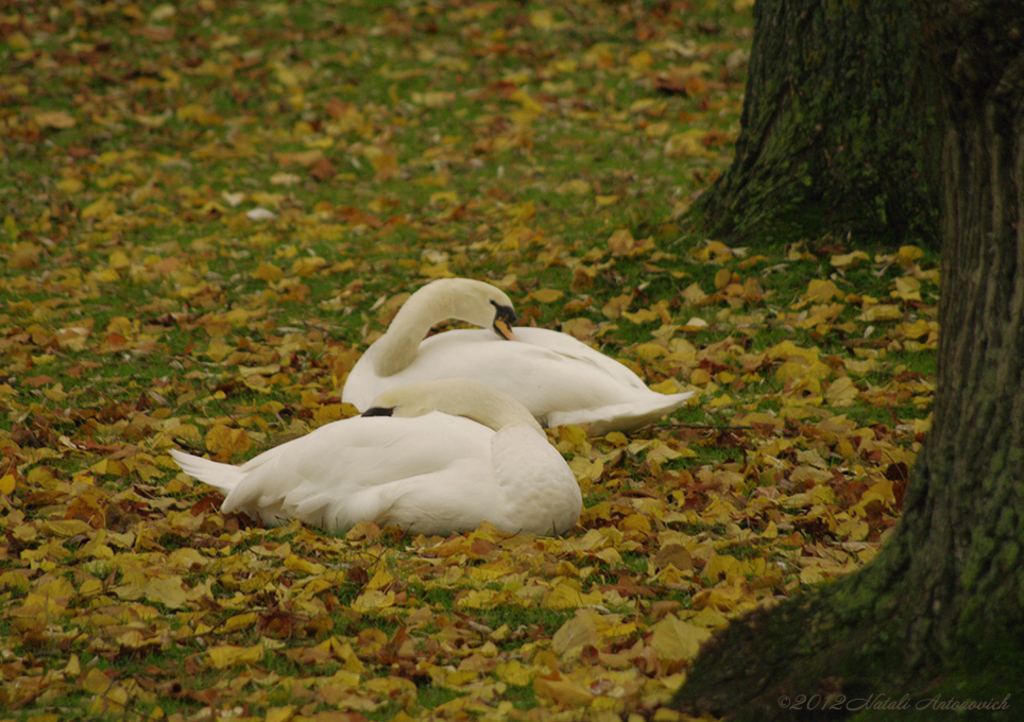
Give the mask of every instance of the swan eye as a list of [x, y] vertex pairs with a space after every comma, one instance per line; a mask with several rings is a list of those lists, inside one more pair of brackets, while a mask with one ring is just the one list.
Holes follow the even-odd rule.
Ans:
[[393, 416], [394, 408], [377, 407], [373, 407], [368, 409], [361, 414], [362, 417], [385, 416]]

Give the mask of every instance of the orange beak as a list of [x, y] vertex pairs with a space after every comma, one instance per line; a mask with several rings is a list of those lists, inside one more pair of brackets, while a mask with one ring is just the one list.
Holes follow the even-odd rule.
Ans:
[[507, 340], [517, 340], [511, 326], [505, 321], [499, 318], [494, 320], [494, 327], [495, 329], [501, 337]]

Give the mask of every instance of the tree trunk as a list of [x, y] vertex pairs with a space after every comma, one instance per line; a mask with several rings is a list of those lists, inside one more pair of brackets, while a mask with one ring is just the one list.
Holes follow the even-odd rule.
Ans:
[[[916, 0], [923, 45], [929, 49], [942, 84], [943, 141], [941, 211], [943, 252], [938, 381], [933, 426], [913, 472], [900, 523], [875, 560], [860, 571], [819, 591], [735, 621], [703, 649], [674, 705], [692, 713], [705, 711], [738, 719], [838, 719], [860, 712], [858, 719], [942, 719], [937, 703], [991, 705], [956, 719], [1016, 720], [1024, 716], [1024, 359], [1024, 0]], [[906, 694], [905, 707], [886, 714], [880, 711], [886, 701], [897, 706]]]
[[912, 240], [932, 246], [937, 238], [939, 136], [932, 115], [921, 110], [934, 107], [936, 88], [920, 76], [920, 26], [908, 3], [891, 0], [791, 0], [784, 2], [761, 0], [754, 5], [755, 30], [746, 95], [734, 162], [728, 172], [694, 204], [693, 215], [709, 234], [744, 243], [829, 235], [896, 246]]

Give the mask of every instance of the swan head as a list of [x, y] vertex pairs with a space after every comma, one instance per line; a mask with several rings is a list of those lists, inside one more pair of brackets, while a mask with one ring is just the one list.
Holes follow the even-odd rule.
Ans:
[[465, 417], [498, 431], [505, 427], [522, 424], [529, 425], [543, 435], [541, 427], [525, 407], [509, 395], [482, 381], [456, 378], [422, 382], [388, 390], [378, 396], [363, 416], [417, 417], [436, 411], [451, 415]]
[[512, 328], [517, 319], [512, 302], [504, 292], [489, 283], [465, 278], [437, 279], [418, 290], [406, 304], [422, 309], [438, 321], [453, 318], [484, 328], [490, 328], [504, 339], [515, 340]]
[[437, 279], [413, 293], [394, 317], [387, 332], [378, 340], [373, 362], [376, 373], [382, 376], [390, 376], [407, 367], [415, 357], [420, 342], [432, 326], [442, 321], [454, 318], [484, 328], [491, 328], [501, 339], [516, 340], [512, 327], [516, 321], [516, 315], [511, 301], [505, 293], [488, 283], [466, 278]]

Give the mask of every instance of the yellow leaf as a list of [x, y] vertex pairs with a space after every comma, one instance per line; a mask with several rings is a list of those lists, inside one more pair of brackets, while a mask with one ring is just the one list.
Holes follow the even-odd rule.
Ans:
[[650, 52], [646, 50], [642, 50], [629, 58], [628, 62], [631, 67], [638, 70], [642, 70], [647, 68], [653, 64], [654, 59]]
[[60, 348], [78, 351], [84, 350], [87, 339], [91, 332], [91, 328], [86, 326], [75, 326], [58, 329], [55, 335], [55, 339]]
[[0, 493], [9, 496], [13, 493], [16, 486], [16, 478], [11, 474], [7, 474], [0, 478]]
[[268, 708], [263, 722], [289, 722], [295, 715], [295, 707], [291, 705], [283, 707], [278, 707]]
[[251, 441], [245, 429], [230, 428], [222, 424], [216, 424], [206, 432], [204, 439], [206, 448], [220, 459], [229, 459], [232, 455], [246, 452], [251, 446]]
[[598, 327], [589, 319], [581, 317], [565, 320], [561, 325], [561, 331], [573, 336], [579, 340], [584, 341], [594, 334]]
[[294, 554], [289, 554], [284, 561], [284, 567], [291, 571], [307, 575], [317, 576], [321, 575], [326, 571], [326, 567]]
[[581, 179], [573, 179], [562, 183], [554, 189], [560, 195], [570, 194], [581, 195], [589, 194], [593, 189], [589, 183]]
[[359, 595], [351, 604], [351, 609], [356, 612], [365, 613], [373, 611], [377, 611], [388, 608], [394, 605], [396, 593], [392, 591], [384, 592], [374, 589], [370, 589]]
[[[724, 613], [738, 611], [753, 606], [753, 600], [745, 598], [747, 593], [743, 587], [732, 585], [730, 586], [719, 586], [701, 590], [694, 595], [692, 600], [694, 608], [705, 609], [709, 608]], [[740, 574], [753, 576], [758, 574], [758, 570], [748, 569], [746, 564], [741, 563], [741, 569]], [[763, 566], [760, 570], [760, 574], [764, 573]]]
[[313, 275], [322, 268], [327, 266], [327, 261], [321, 257], [317, 256], [303, 256], [295, 260], [290, 269], [290, 273], [302, 277], [308, 277]]
[[701, 289], [698, 283], [695, 282], [689, 286], [680, 294], [684, 300], [694, 305], [699, 305], [708, 297]]
[[628, 309], [632, 301], [632, 293], [628, 294], [622, 294], [609, 300], [601, 309], [602, 314], [611, 319], [619, 318], [626, 309]]
[[600, 641], [594, 612], [590, 610], [580, 610], [574, 617], [563, 624], [556, 632], [552, 638], [552, 648], [561, 655], [587, 645], [597, 645]]
[[276, 282], [280, 280], [284, 277], [284, 273], [282, 269], [273, 264], [263, 261], [261, 261], [258, 267], [249, 274], [255, 279], [270, 282]]
[[702, 142], [708, 133], [703, 129], [691, 129], [680, 133], [672, 135], [665, 143], [664, 150], [665, 155], [672, 157], [708, 157], [713, 155]]
[[558, 671], [548, 675], [535, 677], [533, 681], [534, 691], [539, 695], [550, 699], [558, 704], [573, 707], [581, 707], [589, 705], [595, 698], [593, 694], [576, 682], [562, 676]]
[[215, 362], [220, 362], [234, 351], [236, 347], [225, 344], [223, 341], [217, 340], [212, 340], [209, 345], [206, 354], [209, 358]]
[[11, 48], [18, 50], [29, 50], [32, 46], [32, 41], [23, 33], [19, 31], [14, 31], [5, 37], [5, 43]]
[[56, 188], [63, 193], [71, 195], [80, 192], [84, 187], [84, 183], [80, 180], [76, 178], [64, 178], [56, 184]]
[[108, 263], [110, 268], [121, 270], [128, 268], [130, 266], [131, 262], [127, 254], [120, 250], [115, 250], [110, 255]]
[[68, 519], [66, 520], [53, 520], [45, 522], [45, 530], [54, 535], [68, 537], [74, 536], [80, 534], [87, 534], [93, 531], [91, 526], [85, 521], [78, 519]]
[[224, 669], [228, 667], [239, 665], [251, 665], [260, 662], [264, 655], [264, 649], [262, 645], [257, 645], [250, 647], [243, 647], [232, 645], [219, 645], [208, 650], [208, 664], [217, 669]]
[[510, 96], [511, 99], [521, 104], [524, 110], [528, 115], [533, 116], [542, 114], [545, 110], [543, 105], [536, 100], [525, 91], [521, 89], [517, 89]]
[[924, 253], [921, 249], [915, 246], [901, 246], [897, 255], [898, 262], [904, 267], [908, 267], [913, 265], [915, 261], [923, 257]]
[[859, 391], [848, 376], [842, 376], [832, 383], [825, 392], [824, 396], [830, 405], [838, 407], [851, 406], [856, 399]]
[[104, 695], [111, 689], [114, 683], [111, 678], [104, 671], [92, 666], [81, 681], [82, 689], [94, 695]]
[[430, 90], [425, 92], [413, 92], [411, 95], [412, 102], [421, 105], [432, 108], [440, 108], [452, 104], [457, 98], [456, 93], [449, 91]]
[[912, 276], [905, 276], [895, 279], [894, 285], [897, 289], [890, 294], [893, 298], [897, 298], [903, 300], [921, 300], [920, 290], [921, 288], [921, 282], [916, 278]]
[[652, 390], [662, 394], [673, 394], [678, 393], [682, 390], [679, 384], [675, 379], [669, 378], [662, 381], [650, 385], [649, 388]]
[[903, 313], [899, 306], [888, 304], [879, 304], [868, 307], [860, 316], [858, 319], [871, 323], [897, 320], [903, 317]]
[[438, 191], [431, 194], [429, 200], [431, 205], [457, 205], [459, 202], [459, 198], [458, 191], [454, 190], [449, 190], [445, 191]]
[[313, 149], [313, 150], [290, 152], [281, 152], [274, 155], [275, 158], [280, 164], [285, 166], [295, 164], [307, 167], [313, 166], [326, 159], [325, 155], [321, 149]]
[[36, 114], [34, 117], [36, 124], [42, 127], [47, 127], [57, 129], [65, 129], [70, 128], [76, 125], [76, 119], [65, 111], [51, 111]]
[[819, 361], [808, 362], [804, 357], [794, 356], [781, 365], [775, 372], [775, 377], [781, 381], [808, 379], [820, 380], [828, 377], [832, 371], [827, 365]]
[[435, 264], [423, 263], [418, 270], [420, 275], [430, 279], [449, 278], [454, 276], [448, 265], [448, 261]]
[[541, 30], [550, 30], [554, 28], [556, 23], [553, 12], [549, 9], [543, 9], [530, 13], [529, 20], [532, 26]]
[[667, 134], [672, 127], [668, 122], [660, 121], [648, 125], [644, 130], [644, 134], [648, 137], [653, 138], [661, 137]]
[[869, 261], [870, 257], [867, 253], [858, 250], [847, 254], [835, 255], [831, 257], [831, 264], [835, 267], [841, 269], [856, 267], [860, 261]]
[[562, 298], [564, 294], [561, 290], [546, 288], [542, 288], [531, 292], [530, 297], [541, 303], [552, 303]]
[[277, 172], [270, 177], [270, 183], [274, 185], [289, 186], [296, 185], [302, 181], [301, 177], [293, 173]]
[[390, 179], [396, 176], [399, 171], [399, 163], [397, 157], [389, 153], [382, 152], [374, 155], [368, 159], [376, 172], [374, 180], [378, 182], [382, 182]]
[[885, 505], [890, 506], [895, 503], [895, 497], [892, 488], [892, 481], [888, 479], [881, 479], [873, 485], [861, 495], [860, 501], [849, 510], [854, 513], [860, 516], [865, 515], [867, 505], [873, 502], [879, 502]]
[[696, 655], [702, 642], [712, 635], [709, 630], [681, 620], [673, 614], [670, 614], [654, 625], [651, 640], [651, 646], [659, 658], [672, 661], [687, 660], [693, 659]]
[[572, 609], [589, 605], [600, 604], [603, 600], [601, 592], [596, 590], [589, 593], [583, 593], [578, 585], [563, 579], [556, 583], [554, 587], [545, 595], [542, 601], [542, 606], [551, 609]]
[[495, 673], [499, 680], [511, 685], [520, 686], [525, 686], [529, 684], [536, 674], [532, 669], [525, 666], [517, 659], [512, 658], [507, 662], [499, 663], [495, 669]]
[[[631, 312], [624, 310], [621, 313], [622, 317], [626, 318], [633, 323], [638, 324], [647, 323], [658, 320], [661, 318], [659, 314], [653, 310], [648, 308], [649, 309], [642, 309], [636, 312]], [[650, 344], [641, 344], [644, 345], [652, 345]]]
[[228, 618], [222, 625], [225, 632], [230, 632], [236, 630], [250, 627], [255, 624], [259, 616], [257, 612], [245, 612], [247, 613], [238, 614]]
[[[635, 349], [637, 357], [646, 361], [657, 359], [668, 354], [668, 349], [659, 344], [651, 342], [638, 344]], [[640, 314], [634, 314], [624, 313], [623, 315], [632, 320], [632, 317]], [[675, 391], [670, 391], [667, 393], [672, 393]]]
[[114, 459], [104, 459], [91, 466], [90, 470], [99, 475], [114, 476], [125, 476], [130, 472], [122, 460]]
[[63, 383], [58, 383], [41, 391], [45, 397], [50, 400], [58, 403], [64, 401], [68, 395], [63, 389]]
[[143, 587], [143, 592], [148, 599], [174, 609], [182, 607], [187, 600], [187, 595], [183, 585], [182, 577], [175, 575], [153, 577]]
[[384, 566], [380, 566], [367, 583], [365, 588], [372, 590], [383, 590], [389, 587], [394, 583], [395, 579], [394, 575]]
[[108, 198], [104, 196], [85, 207], [81, 212], [81, 219], [90, 219], [103, 220], [114, 214], [116, 210], [116, 205]]
[[699, 386], [705, 385], [711, 381], [711, 376], [709, 372], [702, 368], [696, 368], [691, 372], [690, 381], [691, 384]]
[[841, 298], [845, 295], [836, 285], [832, 280], [814, 279], [809, 282], [807, 291], [801, 297], [805, 300], [816, 303], [826, 303], [835, 298]]
[[702, 576], [712, 582], [716, 582], [730, 574], [734, 575], [741, 572], [741, 562], [734, 557], [727, 555], [712, 554], [712, 556], [708, 559], [702, 572]]

